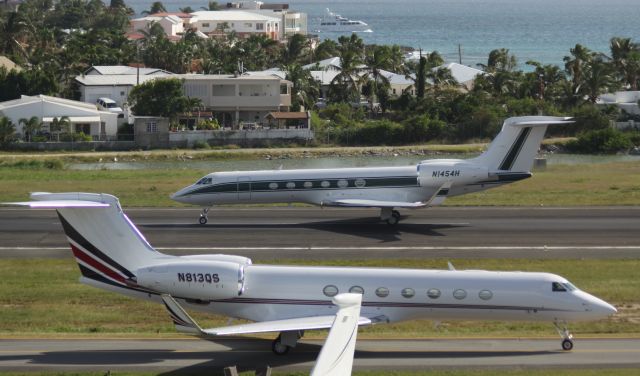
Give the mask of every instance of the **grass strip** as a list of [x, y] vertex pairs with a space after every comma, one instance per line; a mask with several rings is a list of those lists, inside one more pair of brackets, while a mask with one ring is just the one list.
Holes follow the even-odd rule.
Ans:
[[[616, 162], [612, 163], [593, 165], [553, 165], [542, 171], [535, 172], [532, 178], [488, 191], [449, 198], [444, 205], [462, 206], [531, 206], [640, 205], [640, 164], [632, 162]], [[192, 183], [205, 174], [217, 170], [214, 162], [210, 170], [194, 169], [188, 167], [160, 170], [101, 170], [83, 171], [48, 168], [34, 161], [33, 166], [0, 166], [1, 185], [0, 202], [27, 200], [28, 192], [37, 191], [64, 192], [71, 191], [100, 192], [113, 194], [119, 197], [124, 207], [176, 207], [185, 205], [170, 200], [169, 195], [179, 189]]]
[[[43, 259], [1, 259], [0, 273], [3, 277], [0, 286], [0, 337], [38, 336], [44, 337], [87, 336], [115, 337], [132, 336], [152, 337], [176, 336], [174, 328], [163, 307], [157, 304], [136, 300], [80, 284], [77, 280], [80, 274], [75, 261], [70, 258], [61, 260]], [[494, 259], [481, 260], [453, 259], [453, 263], [459, 270], [468, 269], [546, 271], [565, 276], [580, 288], [615, 304], [620, 313], [614, 317], [601, 321], [572, 324], [571, 329], [578, 336], [640, 336], [640, 276], [637, 272], [640, 267], [640, 260], [548, 260]], [[557, 336], [551, 324], [544, 323], [454, 321], [441, 323], [437, 327], [427, 320], [415, 320], [397, 324], [373, 326], [362, 330], [358, 337], [392, 338], [403, 337], [510, 337], [529, 336], [536, 337]], [[446, 259], [408, 260], [391, 260], [381, 259], [356, 262], [338, 260], [327, 262], [292, 260], [268, 260], [269, 263], [279, 264], [394, 267], [428, 269], [446, 269]], [[227, 325], [227, 317], [194, 313], [194, 318], [207, 327]], [[309, 338], [322, 337], [322, 333], [309, 332]]]

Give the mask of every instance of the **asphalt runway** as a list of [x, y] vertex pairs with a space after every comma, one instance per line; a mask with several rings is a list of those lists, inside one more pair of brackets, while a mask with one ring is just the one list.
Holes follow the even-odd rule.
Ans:
[[[280, 371], [298, 371], [309, 372], [318, 355], [323, 340], [303, 341], [286, 356], [278, 356], [271, 353], [269, 340], [237, 338], [213, 342], [192, 339], [176, 340], [81, 339], [69, 340], [0, 340], [0, 371], [16, 371], [20, 372], [39, 371], [59, 372], [68, 371], [143, 371], [167, 374], [192, 373], [221, 374], [224, 367], [237, 366], [240, 371], [254, 370], [268, 365]], [[516, 339], [512, 340], [497, 339], [429, 340], [358, 340], [354, 361], [354, 370], [414, 370], [460, 368], [597, 368], [640, 368], [640, 340], [628, 339], [578, 339], [572, 352], [561, 351], [559, 340]]]
[[[125, 210], [153, 246], [164, 252], [173, 254], [224, 253], [238, 254], [262, 260], [289, 258], [300, 259], [422, 258], [427, 257], [474, 258], [640, 258], [640, 207], [523, 208], [519, 207], [494, 208], [480, 207], [463, 208], [451, 207], [401, 211], [403, 218], [396, 227], [379, 222], [377, 210], [303, 207], [262, 207], [250, 208], [220, 207], [210, 210], [208, 225], [198, 225], [199, 209], [129, 209]], [[70, 257], [64, 234], [54, 211], [4, 207], [0, 209], [0, 257]]]

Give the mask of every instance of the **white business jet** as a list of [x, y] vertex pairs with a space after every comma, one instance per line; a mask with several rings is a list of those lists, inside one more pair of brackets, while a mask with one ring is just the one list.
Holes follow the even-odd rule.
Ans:
[[[80, 281], [89, 285], [141, 299], [163, 302], [170, 313], [178, 331], [203, 337], [269, 332], [280, 332], [271, 347], [276, 354], [284, 354], [294, 347], [305, 330], [329, 328], [333, 325], [338, 308], [331, 299], [342, 293], [362, 294], [358, 326], [397, 322], [415, 319], [450, 320], [502, 320], [545, 321], [555, 324], [562, 338], [562, 348], [567, 351], [573, 348], [572, 336], [566, 326], [568, 322], [603, 319], [617, 312], [612, 305], [577, 288], [563, 277], [549, 273], [474, 271], [440, 270], [419, 270], [391, 268], [323, 267], [256, 265], [243, 256], [213, 254], [208, 255], [174, 256], [160, 253], [153, 248], [123, 212], [116, 197], [104, 194], [76, 193], [33, 193], [32, 201], [16, 204], [39, 208], [55, 208], [82, 274]], [[203, 329], [187, 314], [185, 309], [209, 312], [252, 321], [252, 323], [207, 329]]]
[[531, 168], [548, 125], [570, 123], [569, 118], [542, 116], [511, 117], [504, 122], [502, 129], [486, 151], [478, 157], [466, 160], [454, 159], [436, 159], [423, 161], [414, 166], [357, 168], [310, 169], [219, 172], [208, 174], [193, 184], [178, 191], [171, 196], [172, 200], [204, 207], [198, 223], [207, 224], [209, 207], [219, 204], [285, 203], [299, 202], [321, 206], [350, 207], [373, 207], [381, 209], [380, 219], [391, 225], [397, 224], [400, 218], [397, 208], [413, 209], [441, 205], [447, 197], [485, 190], [531, 177]]

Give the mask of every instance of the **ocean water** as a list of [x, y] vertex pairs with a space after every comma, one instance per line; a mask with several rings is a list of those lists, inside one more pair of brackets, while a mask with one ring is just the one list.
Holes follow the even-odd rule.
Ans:
[[[507, 48], [516, 56], [521, 67], [529, 60], [561, 65], [563, 57], [569, 54], [569, 49], [579, 43], [599, 52], [608, 53], [609, 39], [614, 36], [629, 37], [640, 43], [640, 0], [348, 0], [268, 0], [264, 2], [290, 3], [290, 8], [307, 13], [310, 33], [319, 28], [319, 20], [325, 13], [327, 8], [345, 17], [364, 21], [369, 24], [372, 32], [359, 33], [366, 43], [403, 45], [430, 51], [437, 50], [449, 61], [458, 61], [458, 44], [462, 50], [462, 64], [473, 65], [479, 62], [485, 63], [489, 52], [497, 48]], [[194, 10], [206, 5], [207, 1], [171, 0], [162, 2], [168, 10], [176, 10], [189, 4]], [[131, 0], [126, 2], [138, 12], [150, 7], [151, 0]], [[338, 33], [318, 33], [323, 38], [337, 39]]]

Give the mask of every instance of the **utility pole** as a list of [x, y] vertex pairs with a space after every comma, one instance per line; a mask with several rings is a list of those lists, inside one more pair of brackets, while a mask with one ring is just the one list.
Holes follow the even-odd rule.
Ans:
[[462, 53], [461, 44], [458, 44], [458, 50], [459, 64], [462, 65]]

